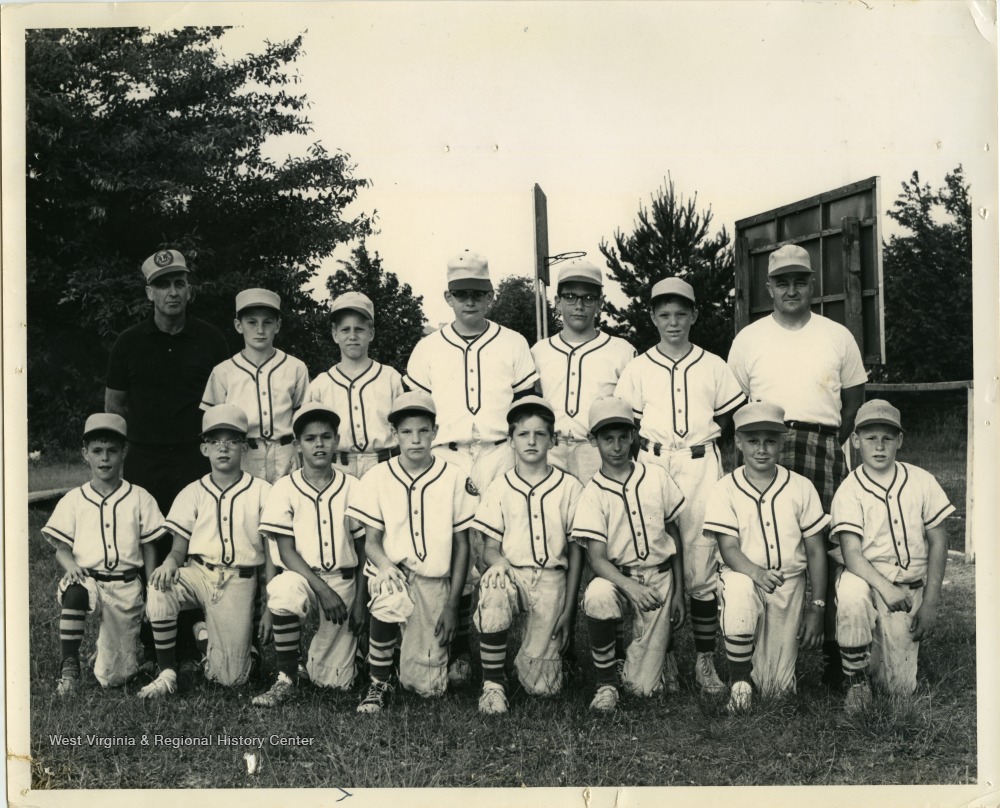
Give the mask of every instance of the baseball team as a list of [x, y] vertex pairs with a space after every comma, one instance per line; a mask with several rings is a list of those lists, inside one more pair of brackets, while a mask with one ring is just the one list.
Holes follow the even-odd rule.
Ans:
[[[470, 633], [479, 634], [480, 713], [508, 713], [511, 671], [528, 695], [556, 695], [576, 668], [576, 610], [582, 605], [596, 681], [590, 709], [614, 712], [623, 691], [643, 698], [680, 691], [674, 639], [688, 616], [694, 633], [694, 683], [704, 695], [726, 698], [729, 713], [750, 711], [755, 699], [795, 691], [798, 649], [824, 649], [824, 682], [843, 693], [845, 710], [855, 715], [871, 707], [873, 686], [904, 695], [915, 691], [919, 643], [935, 628], [947, 553], [945, 519], [955, 510], [932, 474], [896, 459], [904, 434], [899, 410], [884, 399], [865, 401], [866, 373], [856, 341], [844, 327], [810, 310], [815, 272], [804, 248], [786, 244], [769, 256], [767, 287], [775, 311], [739, 332], [726, 361], [690, 342], [699, 313], [693, 288], [681, 278], [667, 277], [652, 286], [648, 309], [660, 342], [644, 353], [595, 327], [604, 287], [600, 269], [581, 257], [563, 263], [555, 290], [563, 330], [529, 348], [523, 336], [486, 318], [494, 293], [486, 258], [467, 250], [448, 261], [446, 299], [455, 319], [416, 344], [403, 375], [368, 356], [377, 321], [372, 301], [358, 290], [332, 300], [332, 337], [341, 359], [311, 381], [304, 363], [273, 345], [282, 323], [280, 296], [255, 287], [236, 294], [234, 324], [246, 345], [230, 358], [221, 332], [186, 312], [195, 291], [185, 257], [162, 249], [141, 265], [153, 316], [120, 334], [109, 355], [105, 411], [86, 418], [82, 452], [93, 477], [61, 498], [42, 531], [65, 573], [59, 583], [61, 666], [55, 692], [68, 699], [79, 691], [86, 619], [100, 620], [92, 668], [100, 686], [118, 686], [147, 671], [139, 699], [169, 698], [186, 670], [223, 685], [243, 685], [259, 663], [261, 645], [273, 638], [278, 675], [252, 704], [270, 709], [294, 698], [302, 682], [346, 691], [362, 678], [359, 714], [388, 710], [396, 685], [432, 699], [473, 679]], [[733, 433], [741, 465], [724, 475], [718, 442]], [[716, 671], [715, 650], [722, 631], [729, 681]], [[849, 474], [843, 446], [849, 440], [861, 461]], [[319, 623], [306, 649], [303, 635]]]

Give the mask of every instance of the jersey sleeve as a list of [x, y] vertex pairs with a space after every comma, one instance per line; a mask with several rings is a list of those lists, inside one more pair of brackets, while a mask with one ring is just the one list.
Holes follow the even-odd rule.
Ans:
[[746, 399], [743, 389], [730, 368], [725, 362], [719, 359], [716, 364], [716, 383], [714, 416], [720, 416], [732, 411], [743, 403]]
[[807, 479], [801, 477], [800, 484], [802, 490], [801, 499], [802, 504], [799, 515], [799, 526], [803, 537], [805, 538], [819, 534], [830, 522], [830, 516], [825, 513], [815, 486]]
[[407, 363], [406, 374], [402, 381], [409, 390], [421, 390], [429, 394], [432, 393], [431, 365], [430, 361], [428, 340], [434, 337], [441, 338], [439, 334], [435, 332], [419, 341], [414, 348]]
[[841, 387], [852, 387], [866, 383], [868, 379], [868, 375], [864, 367], [859, 347], [851, 333], [844, 328], [844, 347], [841, 368]]
[[679, 515], [686, 508], [686, 500], [681, 490], [670, 474], [664, 469], [658, 466], [654, 466], [662, 471], [661, 484], [660, 482], [663, 499], [663, 505], [665, 517], [665, 522], [671, 522], [676, 520]]
[[954, 513], [956, 509], [950, 502], [946, 494], [936, 479], [927, 472], [926, 477], [922, 507], [922, 516], [925, 529], [937, 527], [949, 516]]
[[[347, 514], [347, 507], [345, 507], [344, 527], [347, 534], [353, 539], [362, 539], [365, 535], [364, 525], [355, 518]], [[344, 491], [345, 503], [348, 507], [352, 501], [358, 484], [358, 480], [350, 475], [345, 475]]]
[[578, 499], [571, 530], [571, 539], [584, 545], [591, 540], [596, 540], [606, 544], [608, 540], [608, 522], [607, 515], [601, 506], [599, 489], [593, 483], [589, 483], [584, 488]]
[[474, 526], [473, 524], [479, 504], [480, 498], [472, 481], [465, 473], [457, 468], [454, 497], [453, 526], [453, 532], [459, 532]]
[[728, 476], [716, 482], [710, 491], [706, 500], [706, 506], [703, 530], [739, 538], [740, 533], [737, 515], [730, 496], [727, 482]]
[[139, 531], [139, 539], [141, 545], [156, 540], [167, 533], [164, 518], [154, 498], [144, 489], [137, 486], [137, 495], [139, 499], [139, 516], [140, 520]]
[[76, 533], [76, 510], [75, 501], [79, 494], [78, 490], [74, 489], [59, 500], [53, 512], [41, 530], [49, 543], [56, 547], [55, 541], [73, 547]]
[[184, 488], [174, 499], [165, 522], [165, 527], [172, 533], [179, 535], [189, 541], [198, 515], [198, 487], [201, 481], [195, 481]]
[[379, 498], [379, 480], [383, 475], [377, 473], [378, 466], [363, 476], [352, 488], [348, 501], [347, 515], [362, 524], [381, 531], [385, 531], [385, 523]]
[[618, 380], [614, 391], [614, 395], [629, 404], [632, 409], [634, 418], [639, 420], [643, 417], [644, 405], [642, 397], [641, 381], [637, 366], [644, 359], [641, 355], [631, 360], [624, 368]]
[[476, 510], [473, 526], [489, 537], [502, 543], [505, 529], [505, 524], [501, 498], [501, 486], [507, 485], [504, 477], [499, 477], [488, 486]]
[[514, 393], [520, 393], [532, 389], [539, 377], [527, 342], [522, 335], [512, 331], [514, 345], [513, 366], [513, 379], [512, 388]]
[[573, 526], [579, 502], [583, 489], [582, 485], [573, 475], [566, 474], [564, 483], [566, 490], [564, 494], [562, 503], [563, 509], [562, 518], [567, 537], [571, 536]]
[[227, 390], [224, 378], [223, 369], [221, 365], [217, 365], [213, 369], [210, 375], [203, 394], [200, 406], [201, 410], [206, 410], [213, 406], [226, 403]]
[[844, 532], [856, 534], [860, 536], [864, 536], [864, 522], [863, 507], [857, 495], [852, 476], [848, 476], [839, 486], [834, 495], [831, 505], [830, 535], [832, 542], [839, 544], [839, 533]]
[[294, 507], [291, 496], [293, 489], [288, 478], [282, 478], [276, 482], [266, 497], [260, 520], [260, 530], [277, 535], [294, 536], [293, 524], [294, 520]]

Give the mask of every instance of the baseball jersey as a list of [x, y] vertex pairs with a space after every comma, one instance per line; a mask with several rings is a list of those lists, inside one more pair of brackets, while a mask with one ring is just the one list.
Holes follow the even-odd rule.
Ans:
[[306, 480], [301, 469], [276, 481], [267, 496], [260, 522], [260, 529], [276, 536], [289, 536], [294, 538], [296, 551], [311, 569], [327, 572], [338, 569], [353, 569], [359, 563], [353, 541], [364, 536], [364, 529], [346, 517], [347, 505], [355, 479], [333, 468], [333, 480], [320, 491]]
[[573, 521], [582, 486], [576, 478], [553, 466], [548, 476], [533, 486], [512, 469], [489, 485], [476, 512], [474, 526], [487, 536], [500, 542], [503, 554], [512, 565], [519, 567], [543, 567], [556, 569], [568, 567], [567, 540]]
[[743, 465], [717, 481], [710, 493], [706, 507], [704, 530], [736, 537], [741, 551], [751, 562], [767, 570], [780, 571], [785, 577], [801, 574], [807, 567], [807, 558], [803, 539], [820, 533], [831, 519], [824, 511], [815, 488], [805, 477], [778, 465], [774, 479], [763, 493], [749, 483]]
[[61, 542], [71, 547], [74, 559], [80, 567], [100, 571], [122, 572], [142, 567], [143, 561], [140, 545], [157, 539], [165, 534], [164, 519], [155, 501], [147, 490], [123, 480], [116, 490], [105, 496], [97, 492], [90, 481], [72, 490], [59, 500], [51, 516], [41, 530], [50, 543]]
[[264, 563], [264, 544], [260, 531], [260, 520], [265, 498], [272, 487], [268, 482], [244, 472], [238, 481], [223, 491], [209, 474], [183, 488], [173, 502], [166, 520], [166, 528], [188, 540], [188, 555], [198, 555], [206, 562], [236, 567], [258, 566]]
[[858, 467], [842, 483], [835, 494], [831, 509], [831, 534], [839, 544], [838, 533], [847, 532], [861, 536], [863, 555], [879, 573], [892, 582], [913, 583], [924, 579], [927, 570], [928, 548], [924, 532], [941, 524], [955, 509], [934, 477], [922, 468], [896, 461], [895, 476], [888, 487], [884, 487], [869, 477], [863, 466]]
[[450, 573], [453, 534], [471, 527], [478, 502], [471, 481], [461, 469], [434, 456], [430, 467], [415, 477], [411, 477], [396, 457], [373, 468], [354, 486], [347, 515], [384, 533], [383, 548], [393, 564], [401, 564], [416, 574], [432, 578], [448, 577]]
[[619, 566], [658, 566], [676, 553], [675, 541], [665, 530], [666, 523], [675, 520], [685, 507], [684, 496], [667, 471], [660, 466], [635, 462], [631, 475], [623, 484], [599, 471], [584, 488], [579, 498], [572, 528], [572, 538], [580, 543], [595, 540], [607, 543], [607, 559]]
[[395, 447], [397, 443], [393, 436], [388, 417], [394, 399], [403, 393], [402, 378], [394, 368], [373, 361], [368, 369], [359, 376], [351, 380], [336, 365], [317, 377], [308, 385], [307, 401], [317, 401], [334, 410], [340, 418], [340, 438], [338, 450], [348, 452], [371, 452]]
[[595, 338], [578, 345], [569, 344], [560, 333], [537, 343], [530, 350], [539, 375], [542, 394], [556, 411], [556, 431], [564, 435], [572, 435], [575, 439], [586, 440], [589, 432], [587, 421], [590, 404], [598, 398], [613, 395], [616, 384], [624, 368], [635, 356], [635, 349], [626, 341], [599, 331]]
[[507, 438], [506, 412], [515, 394], [532, 389], [538, 377], [526, 340], [518, 333], [487, 320], [486, 330], [468, 342], [449, 324], [420, 340], [411, 353], [404, 381], [410, 389], [419, 389], [432, 395], [437, 412], [438, 433], [435, 446], [449, 443], [494, 442]]
[[308, 383], [308, 370], [302, 361], [276, 349], [274, 354], [259, 366], [253, 365], [241, 352], [219, 364], [212, 371], [201, 401], [201, 409], [206, 410], [215, 405], [226, 403], [240, 407], [248, 417], [248, 438], [278, 439], [292, 434], [293, 413], [304, 404]]
[[713, 418], [731, 411], [744, 402], [745, 397], [735, 377], [721, 358], [693, 344], [686, 355], [676, 361], [666, 356], [655, 346], [630, 362], [624, 370], [613, 393], [632, 407], [635, 418], [641, 420], [640, 429], [642, 436], [671, 450], [678, 450], [709, 442], [718, 438], [722, 431]]
[[783, 328], [772, 315], [753, 322], [736, 335], [729, 354], [728, 364], [744, 392], [752, 399], [770, 401], [783, 407], [786, 419], [840, 427], [841, 389], [866, 383], [867, 377], [858, 346], [850, 332], [843, 326], [814, 312], [805, 326], [798, 330]]

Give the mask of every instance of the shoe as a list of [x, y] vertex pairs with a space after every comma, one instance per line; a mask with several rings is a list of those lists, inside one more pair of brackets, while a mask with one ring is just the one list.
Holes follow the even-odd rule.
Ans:
[[619, 703], [619, 694], [616, 687], [609, 685], [602, 685], [598, 689], [588, 709], [603, 712], [613, 712]]
[[448, 669], [448, 678], [449, 686], [459, 686], [467, 684], [471, 675], [471, 665], [469, 660], [464, 657], [457, 657], [450, 662]]
[[279, 672], [277, 679], [268, 692], [255, 696], [252, 700], [253, 706], [268, 707], [275, 707], [289, 700], [293, 697], [295, 689], [295, 684], [289, 676], [283, 672]]
[[695, 679], [703, 694], [715, 696], [723, 694], [727, 689], [715, 670], [713, 655], [711, 652], [696, 653], [695, 668]]
[[869, 683], [864, 681], [859, 684], [854, 684], [849, 687], [845, 700], [845, 710], [848, 715], [856, 715], [868, 711], [871, 706], [872, 700], [872, 693]]
[[726, 708], [728, 713], [733, 714], [744, 713], [750, 709], [752, 696], [752, 687], [749, 682], [741, 680], [733, 683], [730, 693], [729, 701]]
[[172, 669], [166, 669], [160, 673], [158, 677], [139, 691], [138, 696], [141, 699], [155, 698], [174, 693], [177, 688], [177, 673]]
[[679, 693], [680, 689], [679, 676], [678, 668], [675, 653], [669, 652], [666, 657], [661, 677], [664, 692], [671, 694]]
[[391, 692], [392, 688], [389, 682], [372, 678], [369, 685], [367, 693], [357, 708], [357, 713], [368, 714], [374, 714], [382, 711], [384, 706], [387, 695]]
[[70, 697], [76, 694], [79, 684], [79, 677], [68, 676], [64, 675], [58, 681], [56, 691], [57, 695], [61, 697]]
[[625, 659], [615, 659], [615, 666], [619, 685], [624, 685], [624, 675]]
[[497, 682], [489, 681], [485, 681], [483, 687], [483, 691], [478, 703], [478, 709], [480, 713], [494, 715], [508, 713], [508, 703], [503, 686]]

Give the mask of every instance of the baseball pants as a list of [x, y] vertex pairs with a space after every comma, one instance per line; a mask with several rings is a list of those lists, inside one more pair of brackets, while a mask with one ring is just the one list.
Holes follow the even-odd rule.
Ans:
[[288, 474], [299, 467], [299, 460], [297, 451], [293, 443], [282, 445], [279, 441], [262, 438], [254, 439], [255, 448], [248, 445], [241, 461], [241, 469], [258, 478], [263, 479], [272, 484], [279, 478]]
[[719, 596], [721, 603], [721, 629], [726, 638], [727, 650], [731, 655], [731, 643], [738, 644], [741, 638], [752, 637], [752, 678], [759, 691], [766, 696], [779, 695], [796, 689], [795, 668], [798, 651], [798, 634], [802, 619], [807, 577], [803, 574], [789, 577], [771, 593], [767, 593], [755, 584], [749, 576], [725, 568], [720, 575]]
[[206, 677], [223, 685], [241, 685], [249, 675], [254, 596], [256, 589], [256, 574], [242, 579], [237, 569], [211, 570], [199, 563], [191, 562], [179, 570], [179, 577], [170, 590], [162, 591], [147, 587], [147, 614], [151, 622], [175, 621], [182, 610], [201, 607], [205, 612], [208, 641]]
[[589, 482], [601, 467], [602, 463], [598, 449], [586, 439], [578, 439], [560, 434], [556, 436], [558, 443], [549, 450], [548, 457], [549, 463], [565, 471], [575, 477], [584, 485]]
[[472, 620], [479, 633], [492, 633], [509, 630], [515, 617], [524, 614], [520, 648], [514, 662], [520, 683], [530, 695], [554, 695], [562, 689], [562, 670], [559, 644], [552, 640], [552, 634], [565, 605], [566, 570], [534, 567], [511, 567], [512, 582], [509, 578], [505, 588], [480, 586], [479, 604]]
[[[100, 621], [96, 645], [96, 657], [93, 671], [98, 682], [105, 687], [122, 685], [138, 672], [137, 644], [144, 607], [141, 580], [137, 578], [127, 583], [120, 581], [99, 581], [87, 576], [81, 585], [86, 589], [88, 597], [88, 612]], [[57, 602], [62, 605], [63, 596], [69, 584], [63, 578], [58, 587]]]
[[890, 693], [910, 696], [916, 688], [919, 642], [915, 642], [910, 631], [910, 621], [922, 603], [923, 587], [911, 588], [905, 584], [895, 586], [908, 591], [913, 602], [910, 612], [889, 612], [882, 599], [864, 580], [844, 568], [837, 580], [837, 640], [841, 650], [843, 670], [848, 675], [857, 674], [867, 669], [871, 671], [875, 680], [884, 685]]

